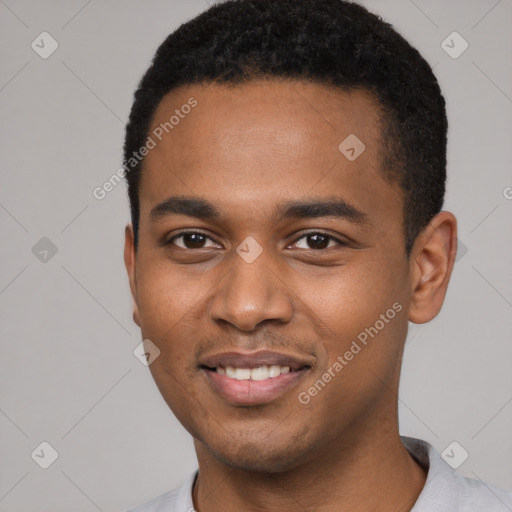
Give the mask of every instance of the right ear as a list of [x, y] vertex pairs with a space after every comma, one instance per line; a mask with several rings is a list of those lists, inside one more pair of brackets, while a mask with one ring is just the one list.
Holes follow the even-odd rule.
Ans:
[[133, 301], [133, 321], [140, 327], [139, 313], [137, 292], [136, 271], [136, 256], [134, 242], [134, 236], [132, 224], [128, 224], [125, 228], [124, 260], [129, 279], [129, 283]]

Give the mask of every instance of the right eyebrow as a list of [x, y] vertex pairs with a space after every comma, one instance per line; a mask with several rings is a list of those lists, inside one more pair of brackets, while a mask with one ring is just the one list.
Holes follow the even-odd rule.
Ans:
[[174, 196], [166, 199], [157, 205], [151, 210], [150, 215], [151, 219], [155, 221], [163, 217], [170, 215], [184, 215], [204, 219], [220, 218], [221, 213], [212, 203], [201, 198], [191, 198]]

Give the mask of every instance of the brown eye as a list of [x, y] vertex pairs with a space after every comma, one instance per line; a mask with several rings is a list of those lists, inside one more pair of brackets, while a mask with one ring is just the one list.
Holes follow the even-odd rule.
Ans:
[[[175, 245], [184, 249], [198, 249], [205, 248], [205, 244], [208, 240], [212, 240], [206, 234], [199, 232], [182, 232], [175, 236], [170, 239], [167, 244], [170, 245]], [[174, 242], [182, 238], [182, 245]], [[216, 246], [215, 244], [212, 246]]]
[[315, 234], [311, 235], [307, 235], [306, 240], [307, 238], [308, 244], [312, 249], [323, 249], [327, 247], [329, 243], [329, 237], [322, 234]]
[[315, 232], [306, 234], [299, 238], [295, 244], [297, 244], [299, 240], [305, 239], [307, 247], [300, 247], [298, 248], [305, 249], [322, 250], [333, 246], [328, 244], [332, 241], [337, 245], [345, 246], [346, 244], [340, 240], [328, 234], [319, 232]]

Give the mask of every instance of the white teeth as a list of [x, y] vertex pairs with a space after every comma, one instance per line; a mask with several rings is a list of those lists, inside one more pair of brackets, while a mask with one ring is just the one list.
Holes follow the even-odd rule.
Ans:
[[246, 380], [250, 379], [251, 375], [251, 370], [247, 368], [236, 368], [235, 371], [235, 378], [238, 380]]
[[216, 368], [217, 373], [238, 380], [253, 380], [257, 381], [277, 377], [282, 374], [287, 374], [290, 370], [290, 368], [286, 366], [280, 367], [282, 366], [275, 365], [269, 366], [266, 365], [252, 369], [246, 368], [237, 368], [230, 366], [226, 366], [226, 368], [220, 367], [220, 366]]
[[269, 376], [269, 370], [267, 366], [263, 366], [261, 367], [255, 368], [251, 370], [251, 379], [254, 380], [263, 380], [268, 378]]
[[[269, 377], [275, 377], [279, 376], [281, 372], [281, 367], [279, 366], [273, 365], [269, 367], [269, 371], [268, 373]], [[289, 368], [287, 367], [283, 367], [283, 370], [288, 369], [289, 371]], [[283, 371], [283, 373], [287, 373], [285, 372]]]
[[230, 378], [235, 378], [235, 374], [236, 374], [235, 368], [231, 367], [232, 366], [227, 366], [225, 370], [226, 370], [226, 376]]

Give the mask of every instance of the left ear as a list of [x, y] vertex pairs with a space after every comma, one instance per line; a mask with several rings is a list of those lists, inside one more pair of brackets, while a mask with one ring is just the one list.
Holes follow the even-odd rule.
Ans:
[[457, 222], [455, 217], [452, 213], [444, 211], [436, 215], [418, 236], [412, 248], [410, 259], [411, 297], [409, 308], [409, 320], [414, 323], [425, 323], [433, 319], [439, 312], [442, 307], [453, 268], [457, 250]]

